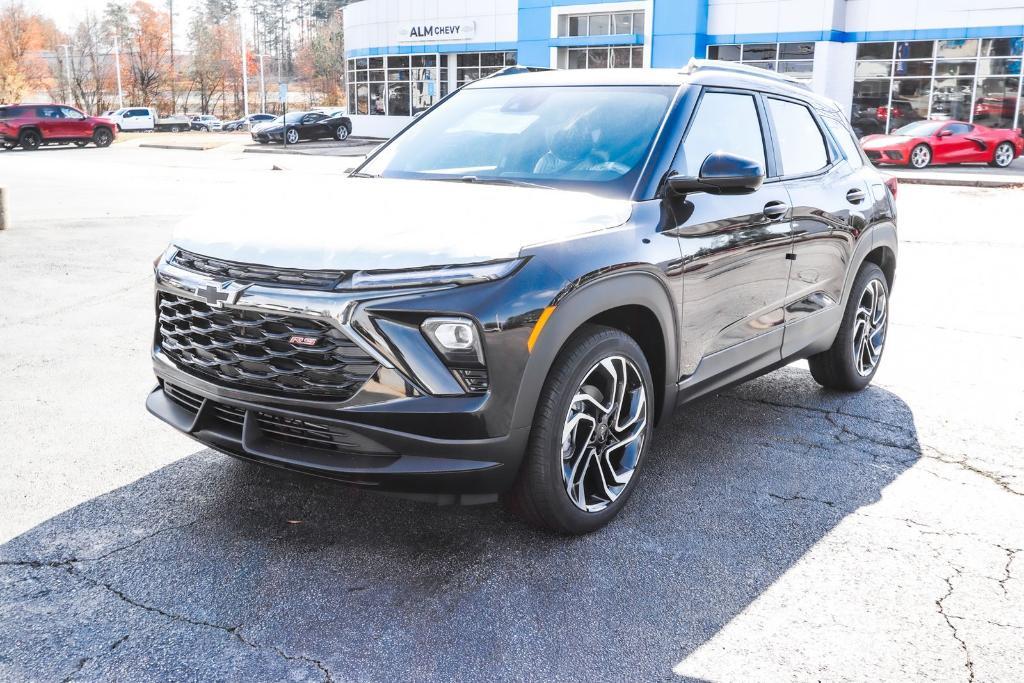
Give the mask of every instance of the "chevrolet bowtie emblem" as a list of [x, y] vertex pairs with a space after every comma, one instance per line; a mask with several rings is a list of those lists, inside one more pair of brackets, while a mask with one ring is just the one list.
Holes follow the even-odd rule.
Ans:
[[218, 285], [208, 285], [204, 287], [197, 287], [194, 292], [211, 306], [215, 308], [222, 308], [226, 305], [232, 305], [236, 303], [241, 295], [248, 287], [248, 285], [236, 285], [232, 280]]

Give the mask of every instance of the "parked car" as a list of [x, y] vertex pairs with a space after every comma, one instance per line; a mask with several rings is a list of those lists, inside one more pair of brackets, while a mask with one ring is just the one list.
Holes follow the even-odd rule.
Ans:
[[256, 125], [269, 122], [275, 119], [273, 115], [262, 113], [248, 115], [248, 118], [244, 118], [224, 123], [222, 130], [228, 132], [237, 131], [246, 128], [250, 129]]
[[445, 502], [476, 503], [501, 499], [533, 524], [566, 533], [588, 533], [611, 521], [635, 489], [655, 431], [678, 404], [806, 357], [818, 383], [842, 391], [862, 390], [871, 382], [884, 353], [897, 250], [894, 185], [867, 163], [839, 106], [785, 77], [753, 68], [696, 61], [684, 70], [568, 70], [491, 77], [471, 83], [423, 114], [343, 180], [281, 177], [267, 191], [300, 201], [252, 202], [250, 193], [182, 224], [155, 268], [157, 290], [154, 361], [158, 384], [146, 401], [151, 413], [206, 445], [243, 459], [335, 478], [355, 486]]
[[0, 140], [5, 148], [10, 149], [19, 146], [26, 150], [34, 150], [42, 145], [59, 144], [74, 144], [82, 148], [92, 142], [96, 147], [108, 147], [116, 137], [115, 127], [109, 120], [97, 117], [91, 117], [71, 106], [54, 104], [46, 105], [21, 104], [0, 106]]
[[200, 115], [192, 119], [190, 128], [194, 131], [200, 131], [204, 132], [219, 131], [222, 129], [223, 123], [217, 116], [211, 115]]
[[908, 166], [920, 169], [933, 165], [967, 163], [986, 163], [997, 168], [1005, 168], [1024, 153], [1024, 141], [1020, 130], [996, 129], [960, 121], [919, 121], [899, 128], [889, 135], [870, 135], [862, 139], [861, 143], [868, 158], [875, 164]]
[[158, 131], [175, 133], [189, 130], [190, 124], [186, 116], [174, 115], [167, 117], [161, 117], [155, 109], [147, 107], [128, 107], [115, 110], [107, 119], [114, 123], [119, 131]]
[[251, 133], [253, 140], [262, 144], [287, 140], [287, 144], [296, 144], [303, 140], [312, 140], [330, 138], [340, 141], [346, 140], [352, 132], [352, 123], [346, 116], [330, 117], [320, 112], [295, 112], [287, 114], [287, 118], [277, 117], [273, 121], [254, 128]]

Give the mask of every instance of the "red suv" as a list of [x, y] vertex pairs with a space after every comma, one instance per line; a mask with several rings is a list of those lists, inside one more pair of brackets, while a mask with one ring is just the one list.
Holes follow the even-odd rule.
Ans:
[[26, 150], [36, 150], [40, 145], [74, 143], [81, 148], [92, 142], [98, 147], [108, 147], [116, 136], [115, 126], [107, 119], [91, 117], [72, 107], [64, 105], [19, 105], [0, 106], [0, 140], [5, 148], [12, 149], [19, 145]]

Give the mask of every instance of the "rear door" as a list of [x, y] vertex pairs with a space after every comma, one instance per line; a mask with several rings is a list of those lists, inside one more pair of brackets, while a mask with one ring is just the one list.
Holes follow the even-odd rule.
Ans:
[[844, 147], [835, 142], [821, 113], [802, 101], [771, 95], [764, 98], [772, 121], [777, 156], [784, 184], [789, 193], [792, 205], [793, 244], [790, 255], [791, 265], [785, 302], [786, 333], [782, 351], [783, 358], [798, 353], [821, 338], [841, 314], [846, 275], [859, 232], [867, 225], [864, 216], [874, 202], [863, 159], [851, 134], [843, 123], [833, 121], [845, 134]]
[[67, 133], [63, 114], [59, 105], [50, 105], [36, 107], [37, 124], [43, 138], [49, 140], [69, 137]]
[[675, 212], [677, 226], [665, 232], [679, 239], [683, 262], [684, 276], [681, 339], [683, 375], [690, 375], [703, 363], [698, 379], [745, 366], [764, 366], [779, 358], [784, 320], [783, 308], [789, 269], [788, 253], [791, 239], [789, 197], [782, 183], [773, 181], [774, 160], [769, 152], [767, 119], [756, 94], [742, 90], [707, 88], [702, 93], [673, 164], [674, 172], [696, 177], [706, 157], [719, 150], [757, 161], [766, 172], [767, 182], [757, 191], [747, 195], [717, 196], [705, 193], [689, 194]]

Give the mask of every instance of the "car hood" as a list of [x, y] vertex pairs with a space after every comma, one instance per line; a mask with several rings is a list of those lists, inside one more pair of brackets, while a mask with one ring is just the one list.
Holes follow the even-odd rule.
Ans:
[[469, 263], [516, 257], [525, 247], [619, 226], [630, 218], [633, 202], [604, 198], [582, 192], [451, 182], [353, 178], [304, 178], [282, 174], [280, 181], [249, 189], [245, 196], [218, 199], [179, 225], [172, 240], [173, 245], [199, 254], [239, 262], [302, 269], [392, 269]]
[[875, 149], [893, 147], [900, 147], [912, 142], [915, 138], [909, 136], [889, 135], [871, 135], [862, 139], [862, 145], [864, 149]]

